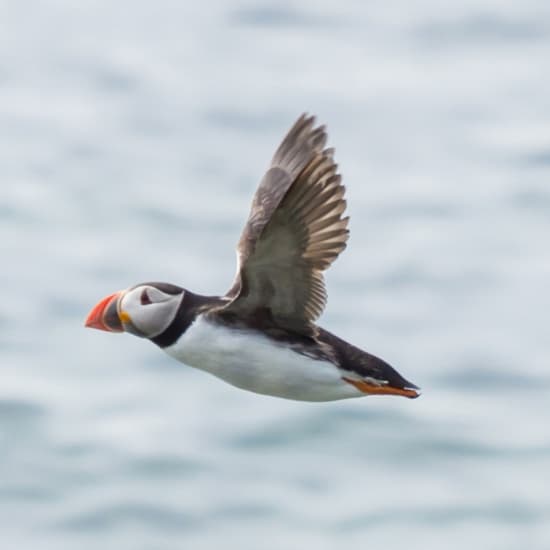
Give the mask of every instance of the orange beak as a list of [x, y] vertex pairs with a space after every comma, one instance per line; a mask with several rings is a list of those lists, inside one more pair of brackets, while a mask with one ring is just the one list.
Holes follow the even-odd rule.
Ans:
[[124, 291], [119, 291], [104, 298], [93, 307], [85, 321], [85, 327], [92, 328], [112, 332], [123, 332], [123, 327], [117, 311], [117, 304], [118, 300], [122, 295]]

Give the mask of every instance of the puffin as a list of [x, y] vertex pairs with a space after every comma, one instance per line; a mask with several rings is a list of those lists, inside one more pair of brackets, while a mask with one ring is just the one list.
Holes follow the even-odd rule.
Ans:
[[303, 113], [284, 137], [254, 195], [249, 215], [237, 246], [237, 271], [231, 287], [224, 296], [203, 296], [171, 283], [151, 282], [138, 284], [106, 296], [92, 308], [84, 326], [114, 333], [126, 332], [149, 340], [176, 360], [209, 373], [236, 387], [260, 394], [301, 401], [321, 402], [374, 395], [396, 395], [416, 399], [420, 394], [418, 386], [408, 381], [384, 360], [358, 348], [319, 326], [316, 322], [325, 308], [327, 297], [323, 274], [345, 248], [349, 235], [345, 190], [334, 159], [334, 149], [326, 147], [327, 133], [324, 125], [316, 125], [315, 117]]

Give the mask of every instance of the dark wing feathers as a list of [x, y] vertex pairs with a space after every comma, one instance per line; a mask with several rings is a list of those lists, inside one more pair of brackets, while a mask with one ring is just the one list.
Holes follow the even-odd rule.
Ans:
[[259, 311], [282, 327], [307, 333], [311, 332], [314, 320], [321, 314], [327, 300], [322, 271], [327, 269], [345, 247], [348, 236], [348, 218], [341, 218], [346, 206], [344, 198], [345, 190], [333, 159], [333, 149], [324, 149], [327, 137], [324, 126], [314, 128], [314, 118], [302, 115], [288, 133], [274, 155], [271, 166], [266, 173], [254, 197], [249, 217], [238, 245], [238, 269], [235, 282], [226, 296], [232, 300], [221, 311], [237, 314], [240, 318], [257, 318]]
[[324, 126], [320, 126], [314, 129], [313, 127], [315, 120], [313, 116], [308, 117], [304, 113], [296, 122], [285, 137], [275, 153], [271, 163], [271, 167], [280, 167], [284, 169], [292, 180], [296, 178], [305, 167], [309, 161], [313, 153], [318, 153], [322, 151], [327, 141], [327, 136]]

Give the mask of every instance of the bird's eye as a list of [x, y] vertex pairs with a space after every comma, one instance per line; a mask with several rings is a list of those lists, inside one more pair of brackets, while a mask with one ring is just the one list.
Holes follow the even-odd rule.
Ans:
[[153, 303], [150, 298], [147, 292], [147, 289], [144, 289], [141, 294], [140, 299], [141, 306], [142, 305], [148, 305]]

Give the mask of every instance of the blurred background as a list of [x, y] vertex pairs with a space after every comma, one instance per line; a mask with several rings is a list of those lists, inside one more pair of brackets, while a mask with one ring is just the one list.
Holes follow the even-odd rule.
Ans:
[[[550, 251], [550, 5], [542, 0], [437, 2], [275, 1], [152, 2], [130, 1], [8, 0], [0, 4], [0, 532], [3, 548], [108, 550], [338, 548], [547, 550], [550, 546]], [[234, 275], [234, 249], [257, 184], [282, 136], [303, 110], [326, 122], [347, 187], [352, 234], [349, 247], [328, 273], [329, 304], [320, 324], [347, 340], [386, 359], [425, 391], [419, 400], [374, 397], [327, 404], [296, 403], [243, 392], [170, 359], [148, 341], [83, 329], [83, 321], [91, 306], [108, 293], [147, 280], [169, 281], [205, 294], [226, 292]]]

